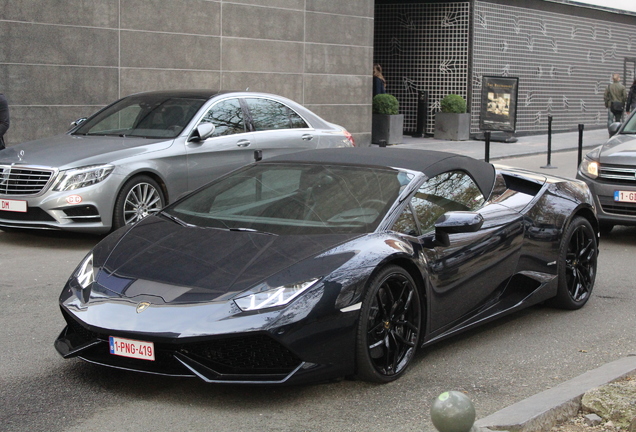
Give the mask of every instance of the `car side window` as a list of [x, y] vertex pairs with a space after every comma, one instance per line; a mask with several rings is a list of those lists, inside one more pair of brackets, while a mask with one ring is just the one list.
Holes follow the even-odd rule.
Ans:
[[421, 186], [411, 201], [412, 206], [421, 228], [424, 233], [430, 231], [439, 217], [450, 211], [473, 211], [479, 208], [484, 204], [485, 200], [473, 179], [466, 173], [462, 171], [450, 171], [431, 178]]
[[234, 98], [221, 101], [216, 104], [206, 113], [201, 122], [204, 123], [211, 123], [216, 127], [212, 137], [242, 133], [246, 131], [245, 126], [245, 121], [243, 111], [239, 99]]
[[261, 98], [247, 98], [246, 102], [248, 106], [255, 131], [276, 130], [280, 129], [301, 128], [307, 128], [308, 126], [298, 114], [283, 104], [273, 100]]
[[393, 231], [399, 232], [405, 234], [413, 236], [419, 236], [419, 230], [409, 204], [403, 211], [396, 221], [393, 226]]

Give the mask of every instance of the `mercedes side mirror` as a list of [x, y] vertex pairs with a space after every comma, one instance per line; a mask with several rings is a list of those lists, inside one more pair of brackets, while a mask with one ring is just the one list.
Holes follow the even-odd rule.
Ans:
[[215, 131], [215, 126], [211, 123], [200, 123], [194, 130], [191, 135], [188, 141], [192, 142], [196, 142], [203, 141], [210, 137]]

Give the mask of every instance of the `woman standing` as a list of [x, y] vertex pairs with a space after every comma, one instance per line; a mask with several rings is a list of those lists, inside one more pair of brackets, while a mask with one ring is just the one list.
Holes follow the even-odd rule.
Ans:
[[386, 81], [382, 73], [382, 69], [380, 65], [376, 63], [373, 67], [373, 96], [380, 94], [385, 94], [386, 92], [385, 85], [386, 87]]

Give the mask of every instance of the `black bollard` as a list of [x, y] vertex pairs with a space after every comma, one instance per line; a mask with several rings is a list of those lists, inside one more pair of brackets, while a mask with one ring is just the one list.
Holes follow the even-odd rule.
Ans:
[[577, 169], [580, 165], [582, 161], [583, 138], [583, 136], [584, 124], [578, 124], [579, 135], [578, 146], [578, 160]]
[[485, 131], [484, 133], [485, 147], [485, 162], [489, 162], [490, 148], [491, 131]]
[[551, 166], [551, 156], [552, 146], [551, 142], [552, 128], [552, 116], [548, 114], [548, 146], [547, 161], [547, 165], [540, 167], [543, 169], [556, 169], [559, 167], [555, 167]]

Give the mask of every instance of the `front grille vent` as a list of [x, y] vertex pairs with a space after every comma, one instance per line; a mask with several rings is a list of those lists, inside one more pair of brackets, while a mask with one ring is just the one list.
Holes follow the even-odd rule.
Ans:
[[601, 165], [599, 173], [599, 178], [617, 183], [630, 184], [636, 184], [636, 168], [631, 167], [611, 166]]
[[602, 209], [605, 213], [609, 213], [622, 215], [629, 216], [636, 216], [636, 203], [618, 202], [614, 201], [613, 197], [605, 196], [599, 196], [599, 201], [601, 205]]
[[39, 194], [44, 190], [52, 179], [54, 173], [54, 169], [48, 169], [24, 166], [6, 165], [0, 165], [0, 195], [30, 196]]

